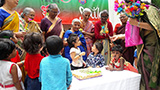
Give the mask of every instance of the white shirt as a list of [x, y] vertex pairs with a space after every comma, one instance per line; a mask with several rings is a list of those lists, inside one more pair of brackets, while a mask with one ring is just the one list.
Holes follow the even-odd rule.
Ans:
[[[83, 60], [82, 55], [78, 60], [74, 61], [72, 61], [72, 65], [76, 67], [82, 67], [83, 65], [83, 61], [82, 63]], [[73, 47], [70, 49], [70, 53], [75, 52], [77, 54], [75, 56], [79, 55], [81, 53], [80, 48], [76, 47], [78, 48]]]

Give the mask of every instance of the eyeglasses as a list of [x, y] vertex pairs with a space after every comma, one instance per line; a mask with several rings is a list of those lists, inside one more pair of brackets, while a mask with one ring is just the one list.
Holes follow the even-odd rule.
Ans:
[[127, 16], [120, 16], [122, 17], [118, 17], [121, 19], [125, 18]]
[[108, 18], [108, 16], [101, 16], [101, 18]]

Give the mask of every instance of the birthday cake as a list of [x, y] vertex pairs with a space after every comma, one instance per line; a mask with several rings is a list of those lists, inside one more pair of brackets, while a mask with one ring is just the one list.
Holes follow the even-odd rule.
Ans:
[[102, 76], [101, 70], [100, 70], [96, 68], [87, 68], [83, 69], [73, 70], [72, 73], [73, 76], [80, 80], [91, 78], [95, 77]]

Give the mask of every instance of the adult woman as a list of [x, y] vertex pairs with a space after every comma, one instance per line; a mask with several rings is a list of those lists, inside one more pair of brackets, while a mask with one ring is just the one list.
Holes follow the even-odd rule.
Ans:
[[62, 27], [62, 20], [56, 16], [60, 13], [60, 11], [57, 5], [55, 4], [49, 4], [47, 11], [49, 15], [42, 19], [41, 22], [40, 27], [43, 32], [44, 37], [46, 40], [48, 36], [55, 35], [60, 36], [61, 32], [62, 30], [63, 32]]
[[42, 33], [40, 32], [42, 32], [37, 22], [34, 21], [35, 12], [34, 9], [30, 8], [31, 7], [26, 7], [23, 11], [21, 15], [21, 17], [24, 19], [25, 23], [24, 21], [25, 28], [27, 33], [36, 32]]
[[14, 9], [18, 4], [19, 0], [1, 0], [0, 3], [0, 30], [12, 30], [15, 34], [17, 37], [22, 37], [24, 34], [25, 33], [19, 32], [19, 15]]
[[91, 47], [93, 46], [94, 38], [94, 26], [92, 22], [87, 19], [89, 19], [91, 14], [91, 10], [87, 8], [85, 8], [82, 13], [83, 19], [81, 21], [80, 29], [81, 28], [84, 30], [82, 32], [86, 41], [87, 49], [87, 57], [91, 52]]
[[[125, 41], [123, 40], [117, 40], [115, 41], [116, 43], [121, 45], [123, 49], [122, 56], [133, 65], [134, 57], [134, 53], [135, 47], [125, 47]], [[122, 25], [118, 27], [118, 28], [114, 30], [115, 35], [122, 34], [126, 33], [125, 32], [125, 28], [128, 18], [124, 13], [121, 13], [120, 16], [120, 20], [122, 24]]]
[[[159, 21], [160, 23], [160, 17], [157, 8], [151, 5], [150, 5], [149, 9], [144, 11], [144, 16], [140, 17], [139, 22], [138, 21], [136, 17], [135, 19], [131, 18], [129, 19], [129, 23], [132, 25], [138, 26], [140, 29], [140, 35], [143, 41], [143, 43], [142, 45], [138, 45], [137, 48], [138, 62], [137, 67], [139, 72], [142, 76], [141, 77], [141, 90], [159, 90], [160, 88], [160, 68], [160, 48], [160, 33], [159, 35], [160, 30], [160, 26]], [[115, 36], [111, 39], [114, 41], [116, 39], [124, 38], [126, 36], [124, 35], [120, 35], [120, 38], [119, 36]], [[127, 0], [125, 0], [126, 4], [126, 5], [130, 5], [131, 1]]]
[[95, 39], [98, 41], [103, 42], [103, 48], [104, 46], [102, 53], [101, 53], [104, 57], [105, 59], [105, 63], [106, 61], [108, 65], [109, 64], [110, 58], [110, 51], [109, 40], [109, 36], [112, 36], [113, 34], [113, 28], [111, 22], [110, 22], [107, 20], [109, 15], [107, 11], [108, 10], [104, 10], [100, 12], [100, 16], [101, 20], [97, 21], [95, 24]]
[[[75, 18], [75, 19], [72, 20], [72, 25], [71, 30], [67, 30], [64, 35], [64, 44], [65, 46], [64, 51], [65, 57], [69, 59], [71, 64], [72, 60], [70, 56], [70, 52], [69, 54], [70, 50], [70, 47], [68, 45], [67, 40], [71, 33], [74, 33], [78, 35], [80, 42], [81, 40], [81, 45], [79, 47], [81, 51], [81, 52], [85, 52], [86, 53], [86, 42], [84, 37], [82, 33], [79, 31], [80, 27], [80, 22], [81, 24], [80, 20]], [[83, 57], [84, 62], [87, 58], [87, 55], [85, 54]]]

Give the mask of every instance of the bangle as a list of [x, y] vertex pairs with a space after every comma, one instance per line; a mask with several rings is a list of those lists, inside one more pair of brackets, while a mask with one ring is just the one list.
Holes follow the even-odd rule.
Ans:
[[140, 25], [140, 22], [139, 21], [137, 27], [141, 26]]
[[24, 61], [21, 61], [22, 64], [24, 64]]

